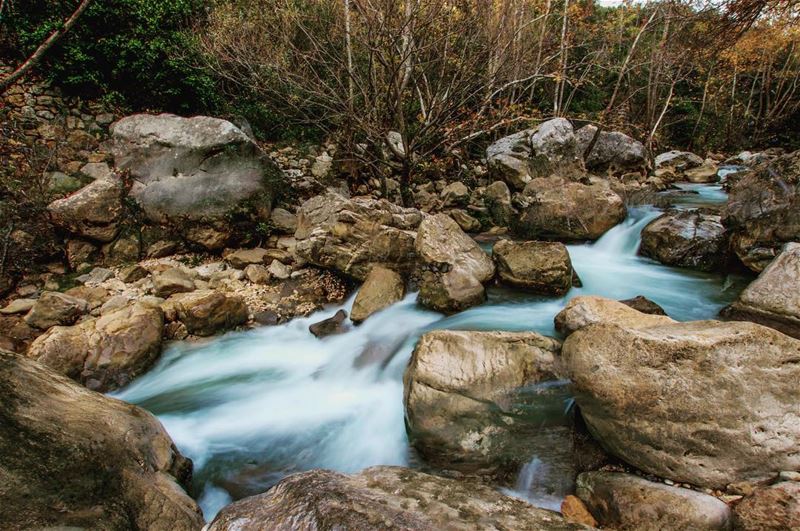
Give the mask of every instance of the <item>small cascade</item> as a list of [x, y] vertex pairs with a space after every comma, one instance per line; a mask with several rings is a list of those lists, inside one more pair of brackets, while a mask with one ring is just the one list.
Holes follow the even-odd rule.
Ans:
[[649, 207], [633, 207], [629, 208], [628, 216], [625, 221], [610, 230], [590, 247], [593, 252], [607, 255], [624, 256], [636, 256], [641, 242], [641, 232], [647, 224], [661, 214], [659, 210]]
[[556, 511], [560, 511], [561, 502], [571, 490], [571, 484], [565, 481], [560, 471], [556, 471], [552, 466], [542, 460], [538, 456], [534, 456], [531, 460], [522, 467], [513, 490], [507, 489], [503, 490], [508, 494], [527, 501], [535, 506]]

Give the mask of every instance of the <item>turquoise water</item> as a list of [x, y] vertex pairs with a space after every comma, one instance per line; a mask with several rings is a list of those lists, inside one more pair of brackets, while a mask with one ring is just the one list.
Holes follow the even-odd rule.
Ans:
[[[351, 472], [376, 464], [414, 465], [405, 432], [402, 399], [402, 375], [416, 340], [427, 330], [442, 329], [535, 331], [554, 336], [553, 318], [573, 296], [591, 294], [620, 299], [643, 295], [660, 304], [673, 317], [680, 320], [713, 318], [722, 307], [734, 300], [746, 279], [666, 267], [637, 255], [640, 230], [660, 213], [652, 207], [631, 208], [628, 219], [591, 245], [573, 245], [568, 248], [583, 285], [560, 298], [533, 296], [493, 286], [486, 304], [449, 317], [419, 308], [415, 293], [342, 335], [318, 340], [308, 332], [308, 325], [333, 315], [339, 306], [283, 325], [230, 334], [202, 344], [174, 343], [151, 371], [115, 396], [147, 408], [159, 417], [182, 452], [195, 461], [194, 490], [208, 519], [233, 499], [262, 492], [289, 473], [319, 467]], [[520, 475], [519, 489], [533, 489], [537, 482], [531, 478], [547, 467], [535, 456]], [[700, 194], [717, 194], [715, 189], [700, 188]], [[340, 307], [349, 311], [353, 298]]]

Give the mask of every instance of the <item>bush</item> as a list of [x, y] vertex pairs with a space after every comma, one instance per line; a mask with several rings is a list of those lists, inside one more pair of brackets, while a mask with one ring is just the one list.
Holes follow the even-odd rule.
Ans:
[[[49, 53], [37, 71], [52, 80], [69, 93], [85, 97], [102, 97], [135, 109], [153, 109], [187, 113], [200, 112], [214, 108], [219, 102], [215, 79], [209, 73], [199, 68], [190, 25], [205, 16], [204, 2], [199, 0], [103, 0], [92, 3], [73, 29]], [[9, 4], [2, 20], [3, 36], [0, 52], [13, 61], [20, 61], [34, 50], [69, 14], [75, 3], [52, 0], [18, 0]]]

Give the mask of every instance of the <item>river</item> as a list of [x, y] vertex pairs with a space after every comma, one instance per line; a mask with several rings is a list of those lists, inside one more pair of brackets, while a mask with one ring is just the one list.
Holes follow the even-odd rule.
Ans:
[[[158, 416], [183, 454], [195, 461], [194, 489], [207, 520], [229, 501], [262, 492], [290, 473], [321, 467], [352, 473], [374, 464], [415, 465], [404, 430], [402, 375], [414, 345], [421, 333], [434, 329], [535, 331], [554, 336], [553, 318], [573, 296], [589, 294], [624, 300], [641, 294], [661, 305], [673, 319], [686, 320], [713, 318], [722, 307], [734, 300], [747, 281], [743, 278], [666, 267], [637, 255], [642, 227], [661, 213], [654, 206], [630, 207], [628, 218], [593, 244], [568, 246], [573, 264], [584, 285], [561, 298], [536, 297], [494, 286], [486, 304], [449, 317], [418, 308], [415, 293], [343, 334], [318, 340], [308, 332], [308, 326], [352, 305], [352, 301], [279, 326], [233, 333], [202, 343], [174, 343], [168, 347], [156, 367], [114, 396], [148, 409]], [[549, 508], [557, 501], [537, 493], [538, 478], [546, 473], [546, 463], [533, 456], [522, 470], [515, 494]], [[719, 185], [683, 185], [675, 207], [686, 208], [724, 203], [725, 195]]]

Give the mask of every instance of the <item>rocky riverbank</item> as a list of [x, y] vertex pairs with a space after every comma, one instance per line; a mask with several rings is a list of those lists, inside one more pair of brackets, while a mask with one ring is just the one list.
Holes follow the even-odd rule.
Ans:
[[[552, 120], [492, 143], [483, 160], [470, 162], [471, 183], [439, 181], [416, 184], [413, 205], [400, 206], [397, 182], [364, 183], [351, 190], [336, 174], [335, 145], [316, 149], [313, 157], [297, 159], [291, 150], [264, 151], [245, 129], [217, 118], [135, 115], [111, 124], [103, 161], [78, 170], [92, 182], [53, 201], [47, 209], [64, 251], [45, 264], [47, 272], [22, 275], [5, 284], [0, 312], [1, 402], [3, 456], [0, 475], [9, 479], [0, 516], [14, 528], [53, 526], [198, 529], [204, 524], [196, 504], [184, 491], [192, 468], [155, 418], [140, 409], [99, 394], [125, 387], [155, 365], [168, 341], [195, 341], [233, 330], [283, 323], [342, 301], [360, 284], [352, 310], [310, 327], [317, 338], [339, 333], [365, 322], [415, 290], [421, 307], [448, 315], [484, 304], [488, 287], [497, 283], [543, 297], [561, 296], [580, 283], [565, 242], [597, 240], [626, 217], [626, 203], [668, 189], [674, 182], [714, 183], [722, 161], [677, 151], [657, 156], [651, 169], [641, 144], [621, 133], [603, 132], [587, 160], [581, 154], [594, 134], [590, 125], [576, 131], [567, 119]], [[331, 528], [470, 529], [492, 528], [579, 529], [584, 525], [633, 529], [782, 529], [797, 526], [800, 482], [799, 299], [796, 154], [738, 154], [742, 174], [727, 179], [731, 198], [720, 208], [667, 211], [644, 228], [640, 253], [664, 264], [703, 271], [746, 268], [760, 275], [717, 320], [676, 322], [650, 301], [616, 301], [594, 297], [574, 297], [554, 319], [560, 338], [529, 332], [432, 331], [420, 337], [404, 375], [404, 409], [409, 440], [432, 475], [408, 469], [380, 467], [349, 475], [317, 470], [287, 477], [268, 492], [230, 504], [208, 529]], [[485, 483], [504, 484], [540, 449], [547, 447], [568, 492], [559, 515], [497, 492]], [[576, 406], [566, 415], [552, 413], [552, 403], [573, 396]], [[480, 241], [496, 241], [490, 254], [468, 233], [480, 233]], [[23, 229], [10, 236], [24, 243]]]

